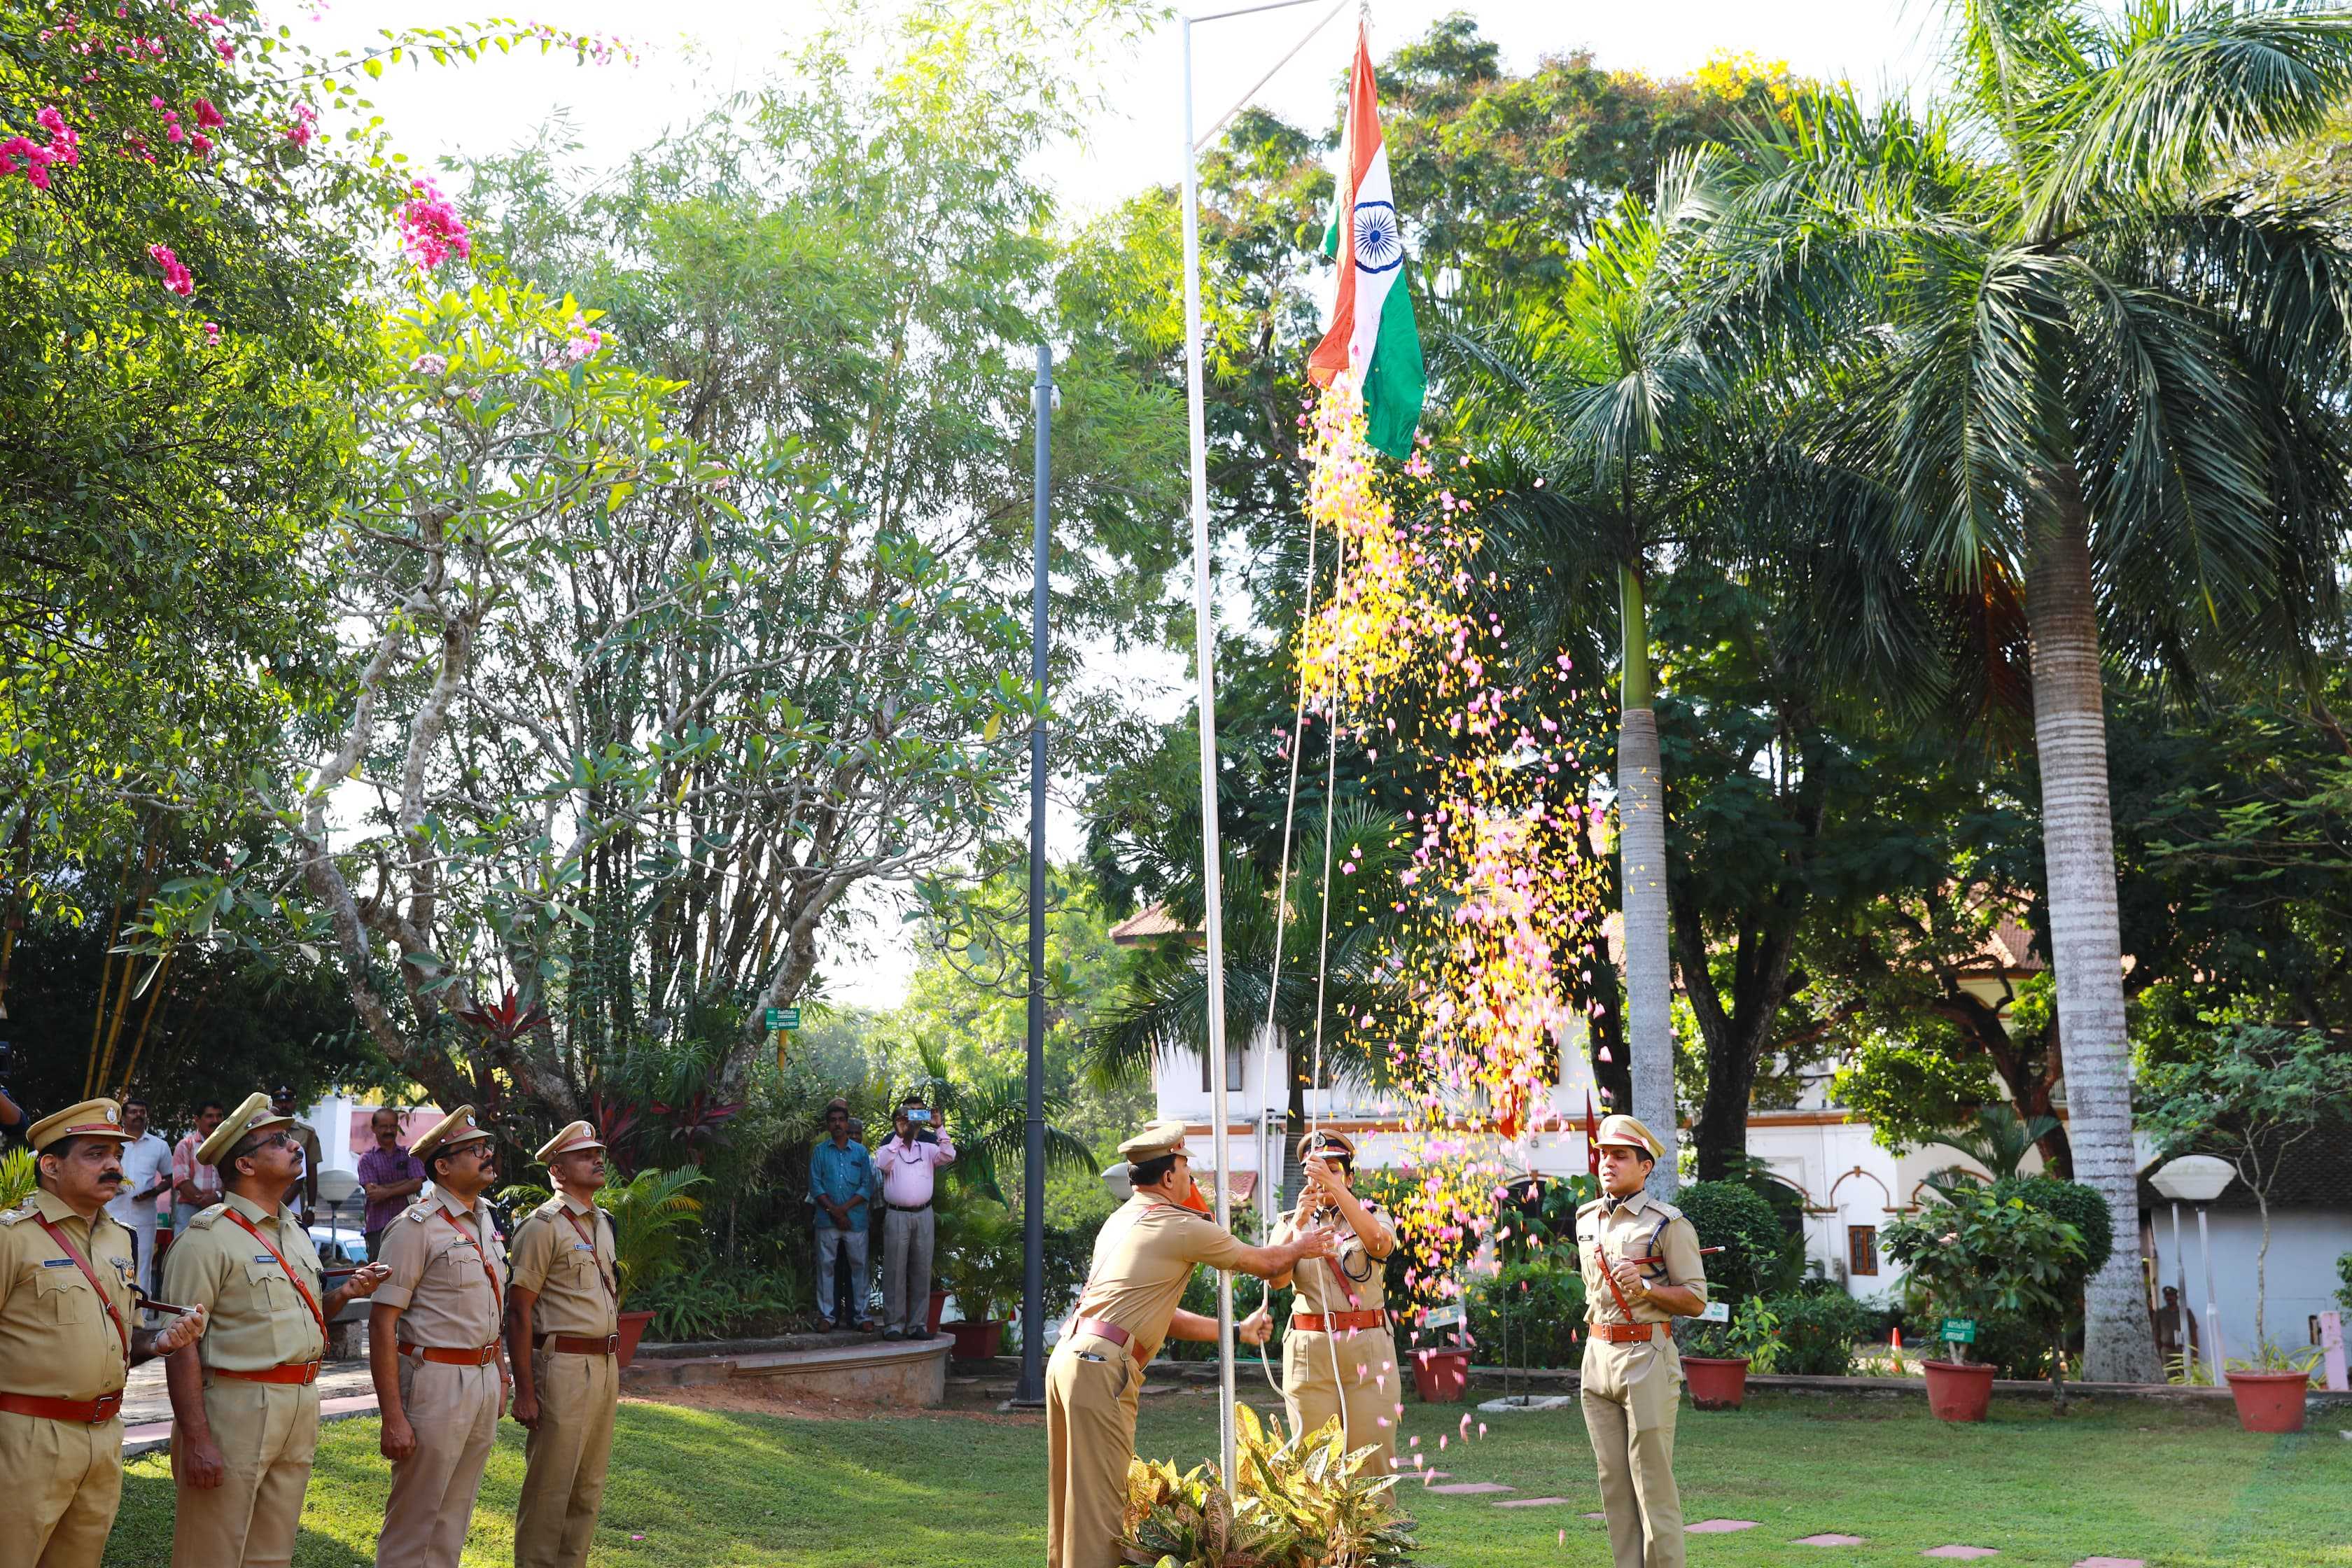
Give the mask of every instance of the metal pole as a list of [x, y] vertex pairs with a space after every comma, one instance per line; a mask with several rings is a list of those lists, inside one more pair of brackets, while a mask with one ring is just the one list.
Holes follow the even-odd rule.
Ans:
[[1050, 428], [1053, 394], [1051, 347], [1041, 342], [1036, 349], [1033, 551], [1033, 683], [1039, 711], [1031, 737], [1026, 1112], [1023, 1190], [1024, 1267], [1021, 1364], [1014, 1398], [1015, 1404], [1043, 1404], [1045, 1140], [1044, 1069], [1046, 879], [1045, 844], [1045, 793], [1048, 722], [1046, 716], [1049, 581]]
[[2189, 1312], [2185, 1277], [2185, 1252], [2183, 1247], [2179, 1205], [2177, 1200], [2170, 1204], [2175, 1252], [2177, 1315], [2176, 1331], [2184, 1375], [2194, 1369], [2188, 1321]]
[[2215, 1296], [2206, 1206], [2200, 1205], [2198, 1209], [2200, 1248], [2205, 1272], [2207, 1301], [2207, 1320], [2203, 1329], [2209, 1353], [2213, 1386], [2227, 1386], [2224, 1367], [2222, 1338]]
[[[1192, 18], [1183, 18], [1181, 26], [1184, 144], [1182, 227], [1192, 538], [1207, 1000], [1206, 1041], [1211, 1076], [1213, 1158], [1215, 1169], [1214, 1217], [1219, 1227], [1230, 1229], [1228, 1098], [1223, 960], [1221, 852], [1216, 771], [1217, 753], [1213, 691], [1214, 628], [1207, 488], [1199, 251], [1197, 161], [1193, 144]], [[1220, 1466], [1227, 1486], [1236, 1483], [1235, 1388], [1233, 1295], [1230, 1273], [1218, 1272]]]

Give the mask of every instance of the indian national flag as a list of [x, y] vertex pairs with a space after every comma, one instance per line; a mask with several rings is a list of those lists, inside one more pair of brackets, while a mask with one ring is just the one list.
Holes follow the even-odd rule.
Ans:
[[1410, 456], [1426, 384], [1423, 359], [1403, 270], [1405, 256], [1377, 109], [1376, 83], [1364, 34], [1360, 30], [1342, 139], [1340, 180], [1324, 249], [1342, 260], [1333, 312], [1325, 336], [1309, 357], [1308, 374], [1318, 385], [1328, 385], [1344, 371], [1361, 377], [1370, 444], [1398, 459]]

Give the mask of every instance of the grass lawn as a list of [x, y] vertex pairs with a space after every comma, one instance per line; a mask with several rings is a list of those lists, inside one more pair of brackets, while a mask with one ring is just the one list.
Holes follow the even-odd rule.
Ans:
[[[1736, 1414], [1682, 1414], [1677, 1463], [1688, 1520], [1753, 1519], [1760, 1529], [1689, 1539], [1692, 1568], [1920, 1564], [1922, 1550], [1952, 1542], [1999, 1548], [2002, 1564], [2065, 1565], [2093, 1555], [2142, 1559], [2155, 1568], [2352, 1568], [2352, 1447], [2329, 1421], [2297, 1437], [2248, 1436], [2222, 1412], [2082, 1407], [2061, 1422], [2041, 1406], [2001, 1401], [1983, 1426], [1942, 1426], [1925, 1415], [1924, 1401], [1768, 1397]], [[1043, 1561], [1043, 1423], [960, 1413], [834, 1420], [633, 1403], [622, 1408], [615, 1462], [592, 1563], [614, 1568], [1031, 1568]], [[1571, 1410], [1487, 1418], [1490, 1435], [1434, 1452], [1440, 1434], [1454, 1435], [1462, 1410], [1407, 1404], [1404, 1431], [1456, 1479], [1506, 1482], [1521, 1497], [1564, 1496], [1568, 1506], [1498, 1510], [1486, 1499], [1406, 1491], [1432, 1568], [1608, 1563], [1604, 1531], [1578, 1515], [1600, 1506], [1581, 1422]], [[333, 1425], [325, 1430], [295, 1562], [310, 1568], [369, 1563], [387, 1481], [372, 1419]], [[109, 1568], [161, 1568], [169, 1562], [172, 1489], [163, 1460], [131, 1466]], [[508, 1423], [491, 1464], [465, 1556], [468, 1568], [510, 1564], [512, 1511], [522, 1470], [521, 1431]], [[1148, 1401], [1139, 1441], [1145, 1453], [1196, 1459], [1213, 1448], [1213, 1399], [1190, 1391]], [[1789, 1542], [1822, 1531], [1866, 1537], [1863, 1546], [1811, 1549]]]

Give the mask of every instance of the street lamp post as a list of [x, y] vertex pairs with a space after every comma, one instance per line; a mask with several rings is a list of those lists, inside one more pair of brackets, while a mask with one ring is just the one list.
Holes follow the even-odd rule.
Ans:
[[[2223, 1344], [2213, 1279], [2207, 1207], [2228, 1185], [2236, 1173], [2229, 1163], [2211, 1155], [2188, 1155], [2172, 1161], [2150, 1174], [2151, 1186], [2172, 1203], [2176, 1252], [2176, 1271], [2182, 1300], [2186, 1301], [2184, 1260], [2180, 1255], [2179, 1204], [2185, 1201], [2196, 1205], [2206, 1289], [2207, 1312], [2204, 1333], [2214, 1386], [2224, 1384]], [[2184, 1354], [2188, 1352], [2186, 1322], [2181, 1326]]]

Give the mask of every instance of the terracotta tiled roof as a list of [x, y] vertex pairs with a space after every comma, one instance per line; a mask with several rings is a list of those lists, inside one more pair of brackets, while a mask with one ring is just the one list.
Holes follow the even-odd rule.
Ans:
[[1180, 934], [1194, 942], [1201, 941], [1201, 933], [1185, 929], [1168, 912], [1164, 905], [1155, 903], [1113, 926], [1108, 933], [1116, 945], [1136, 946]]

